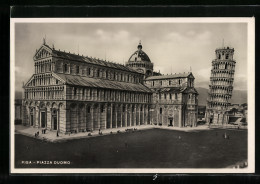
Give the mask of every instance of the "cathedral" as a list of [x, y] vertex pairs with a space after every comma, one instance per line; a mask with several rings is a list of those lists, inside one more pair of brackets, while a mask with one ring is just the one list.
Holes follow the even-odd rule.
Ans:
[[24, 90], [22, 106], [22, 121], [24, 125], [47, 129], [64, 133], [73, 133], [98, 130], [145, 125], [168, 126], [177, 127], [196, 126], [198, 110], [198, 94], [194, 86], [194, 82], [195, 78], [191, 72], [181, 74], [163, 75], [153, 71], [153, 64], [147, 54], [143, 51], [141, 42], [137, 47], [137, 50], [131, 55], [126, 65], [119, 64], [95, 58], [58, 50], [53, 47], [48, 46], [44, 40], [40, 48], [36, 50], [33, 58], [34, 62], [34, 73], [27, 83], [23, 86]]

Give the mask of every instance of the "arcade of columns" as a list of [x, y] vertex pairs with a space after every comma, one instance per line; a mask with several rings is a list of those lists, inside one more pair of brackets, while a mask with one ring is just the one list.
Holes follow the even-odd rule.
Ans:
[[88, 104], [80, 103], [73, 103], [73, 102], [68, 105], [68, 109], [66, 109], [67, 115], [67, 129], [71, 132], [85, 131], [89, 131], [101, 129], [105, 129], [134, 126], [151, 124], [150, 117], [151, 117], [150, 110], [150, 105], [140, 104], [132, 104], [110, 103], [86, 103]]
[[111, 103], [83, 102], [74, 102], [56, 101], [52, 102], [32, 101], [29, 103], [27, 102], [24, 104], [26, 108], [23, 108], [24, 112], [23, 113], [28, 115], [23, 117], [23, 122], [29, 122], [31, 126], [45, 128], [52, 130], [58, 130], [61, 132], [75, 132], [99, 130], [123, 127], [127, 127], [143, 125], [151, 124], [151, 118], [150, 105], [145, 104]]

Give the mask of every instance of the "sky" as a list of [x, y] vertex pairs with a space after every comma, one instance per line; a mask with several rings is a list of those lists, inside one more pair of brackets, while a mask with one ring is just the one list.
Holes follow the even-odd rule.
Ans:
[[34, 66], [33, 57], [37, 49], [41, 48], [45, 36], [46, 42], [51, 48], [54, 44], [55, 49], [77, 54], [104, 59], [114, 62], [124, 64], [137, 49], [140, 39], [144, 50], [154, 64], [154, 71], [159, 71], [163, 74], [180, 73], [192, 71], [195, 78], [195, 87], [201, 87], [208, 88], [210, 76], [211, 64], [212, 60], [215, 59], [215, 49], [223, 46], [229, 46], [235, 48], [234, 58], [236, 61], [236, 67], [234, 83], [234, 89], [247, 90], [247, 23], [15, 23], [15, 91], [22, 91], [22, 85], [27, 82], [34, 72]]

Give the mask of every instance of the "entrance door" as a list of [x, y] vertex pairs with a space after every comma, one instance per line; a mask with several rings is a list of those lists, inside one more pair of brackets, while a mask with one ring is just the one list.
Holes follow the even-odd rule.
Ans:
[[31, 120], [30, 118], [30, 121], [32, 127], [34, 123], [33, 120], [33, 115], [30, 116]]
[[53, 129], [56, 130], [57, 130], [57, 117], [55, 115], [53, 118]]
[[45, 112], [41, 112], [41, 127], [44, 128], [45, 126]]
[[170, 119], [170, 126], [173, 126], [173, 121], [174, 120]]

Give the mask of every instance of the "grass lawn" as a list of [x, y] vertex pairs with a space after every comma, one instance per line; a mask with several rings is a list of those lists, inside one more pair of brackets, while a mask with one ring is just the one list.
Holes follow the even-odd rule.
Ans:
[[[97, 137], [74, 140], [58, 143], [43, 142], [33, 138], [17, 134], [15, 136], [15, 167], [18, 168], [69, 168], [223, 168], [247, 159], [247, 130], [212, 130], [193, 132], [188, 132], [160, 129], [152, 129], [139, 131], [132, 133], [123, 133]], [[22, 164], [21, 161], [70, 161], [70, 165], [59, 165], [53, 164], [49, 165], [39, 164]], [[230, 139], [224, 139], [222, 136], [226, 132], [230, 137]], [[177, 138], [181, 135], [181, 139]]]

